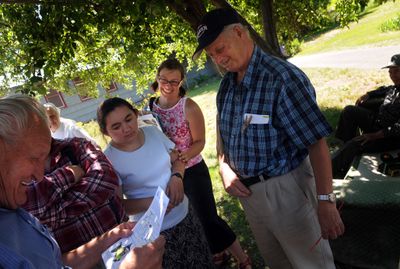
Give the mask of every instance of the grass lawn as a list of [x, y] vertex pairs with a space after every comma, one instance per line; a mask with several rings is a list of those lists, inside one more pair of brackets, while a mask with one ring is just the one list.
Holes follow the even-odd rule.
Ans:
[[382, 5], [368, 9], [358, 22], [351, 23], [348, 28], [337, 29], [324, 33], [305, 43], [301, 47], [301, 52], [297, 55], [304, 55], [329, 51], [346, 49], [363, 46], [381, 46], [400, 45], [400, 31], [395, 31], [383, 33], [380, 29], [381, 24], [393, 18], [400, 16], [400, 1], [389, 1]]

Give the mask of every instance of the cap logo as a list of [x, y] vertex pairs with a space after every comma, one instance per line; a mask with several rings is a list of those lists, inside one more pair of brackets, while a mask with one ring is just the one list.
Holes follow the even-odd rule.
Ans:
[[204, 34], [207, 29], [208, 31], [207, 25], [201, 25], [198, 27], [197, 34], [197, 39], [198, 39]]

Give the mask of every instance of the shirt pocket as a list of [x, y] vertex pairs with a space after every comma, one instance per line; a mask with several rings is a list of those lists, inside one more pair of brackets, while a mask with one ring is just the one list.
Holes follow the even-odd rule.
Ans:
[[244, 140], [243, 142], [245, 146], [246, 145], [249, 156], [266, 156], [267, 153], [269, 140], [271, 128], [270, 124], [249, 124], [243, 132], [242, 136]]

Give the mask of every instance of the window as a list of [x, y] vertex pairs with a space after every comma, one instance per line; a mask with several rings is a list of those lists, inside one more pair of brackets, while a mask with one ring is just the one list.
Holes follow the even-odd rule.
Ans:
[[52, 88], [48, 94], [44, 96], [46, 101], [46, 102], [50, 102], [52, 103], [59, 108], [66, 108], [67, 106], [65, 102], [61, 93], [60, 92], [53, 89]]
[[117, 85], [114, 81], [110, 83], [109, 87], [104, 90], [108, 93], [110, 93], [118, 90], [118, 86]]
[[[73, 79], [73, 83], [75, 87], [75, 88], [79, 88], [79, 87], [84, 85], [84, 81], [81, 78], [77, 77]], [[80, 99], [83, 103], [85, 101], [90, 100], [93, 98], [87, 95], [82, 95], [78, 94], [80, 98]]]
[[79, 95], [81, 101], [83, 102], [89, 100], [93, 99], [92, 98], [92, 97], [85, 95], [86, 96]]
[[73, 79], [73, 83], [75, 87], [78, 87], [84, 84], [84, 82], [81, 78], [77, 77]]

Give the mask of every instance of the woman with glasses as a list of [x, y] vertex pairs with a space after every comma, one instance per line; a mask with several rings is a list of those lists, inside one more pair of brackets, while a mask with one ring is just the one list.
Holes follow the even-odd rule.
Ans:
[[[240, 268], [247, 269], [251, 268], [250, 260], [243, 250], [234, 233], [225, 221], [218, 216], [212, 189], [212, 184], [207, 165], [200, 154], [204, 147], [205, 143], [205, 129], [204, 118], [201, 109], [192, 99], [185, 97], [186, 90], [182, 86], [185, 73], [182, 65], [177, 59], [169, 59], [160, 64], [158, 69], [156, 79], [158, 84], [154, 89], [160, 93], [159, 97], [150, 102], [150, 109], [157, 114], [164, 132], [175, 144], [179, 152], [179, 159], [185, 163], [184, 190], [195, 210], [203, 226], [211, 251], [214, 256], [214, 262], [217, 266], [227, 262], [230, 257], [229, 252], [233, 254], [238, 262]], [[229, 250], [228, 254], [225, 250]]]

